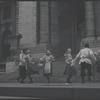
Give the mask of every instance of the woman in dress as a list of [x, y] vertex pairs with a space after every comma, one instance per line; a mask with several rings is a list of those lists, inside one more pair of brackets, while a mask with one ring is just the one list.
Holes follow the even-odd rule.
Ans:
[[74, 65], [75, 63], [73, 57], [72, 59], [71, 50], [72, 49], [68, 48], [66, 53], [64, 54], [65, 58], [66, 67], [64, 73], [65, 76], [67, 74], [68, 75], [67, 79], [67, 83], [71, 83], [71, 81], [70, 81], [72, 77], [72, 76], [76, 74], [76, 69], [75, 71]]
[[20, 57], [19, 70], [19, 77], [17, 79], [20, 83], [24, 83], [24, 79], [26, 78], [26, 49], [22, 49], [24, 50], [21, 50]]
[[50, 76], [52, 76], [52, 61], [55, 61], [55, 58], [54, 58], [49, 50], [47, 50], [46, 53], [46, 55], [41, 58], [40, 57], [40, 61], [43, 61], [44, 63], [44, 75], [47, 79], [49, 84], [50, 80]]
[[32, 70], [31, 65], [32, 58], [30, 54], [30, 52], [31, 51], [27, 50], [27, 55], [26, 62], [27, 64], [26, 69], [27, 75], [30, 81], [30, 83], [34, 83], [33, 82], [31, 75], [32, 74], [31, 71]]

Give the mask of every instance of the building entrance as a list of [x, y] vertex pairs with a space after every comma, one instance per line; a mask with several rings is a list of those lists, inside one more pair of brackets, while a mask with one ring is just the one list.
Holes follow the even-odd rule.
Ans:
[[12, 33], [11, 32], [8, 28], [7, 26], [5, 29], [5, 30], [2, 35], [2, 58], [3, 60], [7, 60], [7, 58], [10, 54], [11, 43], [10, 38]]
[[60, 13], [59, 18], [59, 29], [60, 33], [59, 34], [60, 44], [60, 48], [61, 54], [64, 54], [65, 53], [67, 48], [71, 48], [74, 54], [78, 52], [80, 48], [81, 40], [81, 35], [82, 27], [79, 26], [82, 24], [82, 26], [85, 21], [85, 13], [84, 2], [78, 2], [80, 1], [76, 2], [77, 1], [73, 2], [68, 1], [66, 2], [59, 2], [59, 9]]

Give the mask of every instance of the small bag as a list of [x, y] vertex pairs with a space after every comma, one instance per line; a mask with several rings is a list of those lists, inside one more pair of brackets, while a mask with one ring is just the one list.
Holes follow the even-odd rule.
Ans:
[[36, 64], [41, 67], [44, 65], [41, 63]]
[[37, 65], [41, 67], [43, 66], [43, 62], [40, 61], [42, 60], [40, 60]]

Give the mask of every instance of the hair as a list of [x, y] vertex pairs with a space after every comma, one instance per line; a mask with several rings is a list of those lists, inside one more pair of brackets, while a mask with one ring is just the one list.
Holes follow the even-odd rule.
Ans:
[[30, 53], [30, 52], [29, 48], [27, 51], [26, 49], [26, 53]]
[[86, 43], [84, 46], [84, 47], [89, 48], [89, 43]]
[[22, 51], [25, 55], [26, 52], [26, 49], [22, 49]]
[[70, 51], [70, 54], [72, 50], [70, 49], [72, 48], [68, 48], [67, 51], [68, 54]]
[[47, 54], [51, 54], [50, 50], [46, 50], [46, 54], [49, 53]]

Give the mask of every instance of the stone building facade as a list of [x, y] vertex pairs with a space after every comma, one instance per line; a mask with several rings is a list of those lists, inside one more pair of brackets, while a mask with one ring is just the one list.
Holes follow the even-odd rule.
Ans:
[[[59, 56], [63, 55], [67, 48], [72, 48], [73, 52], [73, 54], [76, 54], [85, 42], [89, 42], [90, 46], [94, 50], [96, 50], [100, 48], [100, 11], [99, 13], [100, 5], [100, 1], [91, 1], [93, 0], [85, 1], [65, 1], [61, 0], [57, 1], [49, 1], [51, 0], [45, 1], [38, 0], [36, 1], [18, 1], [12, 0], [8, 1], [0, 1], [0, 52], [0, 56], [1, 58], [7, 55], [5, 52], [9, 51], [8, 55], [11, 50], [16, 50], [19, 48], [29, 48], [35, 58], [38, 58], [45, 54], [46, 49], [50, 49], [55, 55], [59, 55]], [[17, 35], [18, 35], [21, 34], [22, 38], [18, 39]], [[2, 48], [5, 46], [6, 50]], [[4, 37], [3, 34], [7, 34]], [[18, 41], [20, 42], [18, 45]]]

